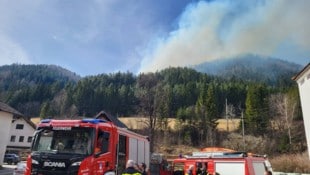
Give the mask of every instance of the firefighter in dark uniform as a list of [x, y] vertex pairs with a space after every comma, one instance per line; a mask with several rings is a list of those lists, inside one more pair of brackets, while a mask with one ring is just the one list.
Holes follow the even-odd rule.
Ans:
[[137, 170], [137, 168], [135, 168], [136, 164], [135, 161], [131, 160], [128, 160], [126, 166], [126, 168], [122, 174], [123, 175], [142, 175], [140, 171]]

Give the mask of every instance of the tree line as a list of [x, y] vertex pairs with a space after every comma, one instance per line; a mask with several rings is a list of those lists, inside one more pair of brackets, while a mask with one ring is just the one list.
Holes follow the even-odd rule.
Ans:
[[[142, 73], [138, 75], [128, 72], [120, 72], [73, 79], [52, 75], [48, 75], [43, 70], [35, 75], [21, 74], [18, 78], [11, 75], [0, 74], [2, 79], [0, 96], [2, 100], [29, 117], [56, 118], [92, 117], [103, 110], [117, 117], [122, 116], [141, 116], [147, 118], [148, 130], [143, 132], [149, 135], [153, 144], [151, 149], [155, 151], [157, 144], [188, 144], [201, 147], [221, 145], [237, 149], [246, 149], [277, 153], [302, 151], [306, 150], [303, 128], [297, 85], [288, 81], [289, 77], [282, 77], [287, 84], [274, 85], [249, 80], [245, 81], [240, 78], [228, 78], [217, 76], [213, 76], [195, 71], [194, 69], [177, 67], [179, 68], [169, 68], [153, 73]], [[221, 132], [217, 130], [217, 118], [241, 118], [240, 129], [234, 133], [228, 132]], [[167, 123], [170, 117], [179, 119], [178, 131], [169, 130]]]

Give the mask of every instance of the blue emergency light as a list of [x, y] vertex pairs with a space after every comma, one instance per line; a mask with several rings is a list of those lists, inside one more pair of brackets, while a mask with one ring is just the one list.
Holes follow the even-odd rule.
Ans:
[[93, 124], [104, 123], [106, 122], [106, 120], [98, 119], [82, 119], [82, 123], [89, 123]]
[[51, 119], [45, 119], [41, 120], [41, 123], [50, 123], [51, 121]]

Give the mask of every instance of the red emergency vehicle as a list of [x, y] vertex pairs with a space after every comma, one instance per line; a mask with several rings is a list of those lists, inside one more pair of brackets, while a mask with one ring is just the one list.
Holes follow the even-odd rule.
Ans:
[[113, 175], [120, 174], [124, 170], [128, 159], [132, 159], [138, 163], [143, 162], [148, 166], [150, 161], [150, 155], [149, 142], [148, 138], [128, 130], [127, 128], [123, 128], [116, 126], [113, 122], [105, 120], [99, 119], [62, 120], [55, 120], [47, 119], [41, 121], [36, 130], [33, 141], [31, 154], [28, 157], [27, 162], [26, 175], [100, 175]]
[[157, 153], [153, 153], [151, 156], [150, 168], [149, 170], [151, 175], [172, 175], [172, 172], [170, 168], [170, 163], [172, 162], [169, 162], [164, 154]]
[[205, 149], [206, 151], [195, 152], [190, 156], [186, 156], [179, 158], [173, 160], [173, 175], [186, 175], [190, 167], [193, 167], [192, 174], [195, 175], [199, 175], [206, 173], [204, 174], [217, 175], [263, 175], [266, 170], [272, 170], [269, 162], [264, 156], [254, 155], [250, 155], [245, 152], [232, 151], [234, 150], [219, 148], [217, 151], [213, 146], [211, 153], [209, 149]]

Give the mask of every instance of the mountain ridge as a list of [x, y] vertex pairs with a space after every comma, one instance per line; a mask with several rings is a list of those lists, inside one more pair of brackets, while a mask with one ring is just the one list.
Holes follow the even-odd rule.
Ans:
[[80, 80], [81, 78], [79, 75], [60, 66], [55, 65], [37, 64], [39, 65], [33, 64], [27, 64], [29, 65], [21, 64], [12, 64], [10, 65], [6, 65], [0, 66], [0, 81], [1, 81], [14, 78], [21, 78], [25, 80], [26, 81], [32, 82], [41, 81], [55, 81], [60, 80], [76, 82]]
[[209, 62], [205, 62], [191, 67], [196, 70], [196, 71], [222, 77], [228, 79], [235, 78], [244, 80], [249, 81], [253, 81], [266, 82], [273, 85], [277, 83], [277, 80], [283, 77], [288, 76], [292, 76], [301, 70], [302, 66], [298, 64], [286, 61], [276, 58], [263, 56], [259, 55], [250, 54], [241, 55], [236, 57], [226, 58], [219, 60]]

